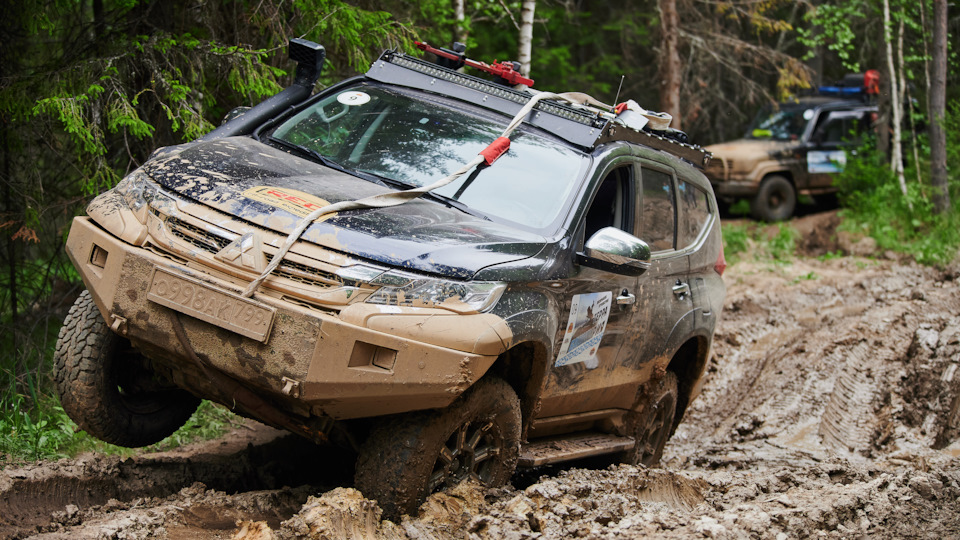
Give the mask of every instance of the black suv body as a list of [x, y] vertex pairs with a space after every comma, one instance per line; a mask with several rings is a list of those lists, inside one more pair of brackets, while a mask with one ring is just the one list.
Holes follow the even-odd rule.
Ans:
[[720, 223], [711, 186], [698, 168], [709, 156], [698, 148], [619, 120], [616, 113], [559, 99], [541, 100], [511, 136], [510, 148], [492, 164], [475, 167], [451, 183], [400, 205], [346, 210], [312, 219], [317, 208], [431, 184], [482, 153], [536, 92], [504, 86], [389, 51], [365, 74], [317, 93], [287, 92], [236, 117], [199, 141], [162, 150], [114, 189], [100, 195], [74, 223], [66, 247], [88, 288], [67, 319], [58, 344], [57, 378], [64, 407], [85, 430], [114, 444], [148, 445], [181, 426], [201, 396], [221, 403], [240, 413], [318, 441], [335, 441], [358, 451], [357, 485], [392, 517], [412, 511], [428, 494], [470, 477], [494, 486], [507, 481], [517, 465], [529, 467], [602, 453], [631, 463], [655, 464], [683, 412], [699, 391], [724, 293]]

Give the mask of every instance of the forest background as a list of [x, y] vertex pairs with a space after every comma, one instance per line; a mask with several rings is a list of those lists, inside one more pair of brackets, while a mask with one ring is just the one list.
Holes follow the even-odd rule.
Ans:
[[[0, 459], [49, 457], [76, 449], [74, 427], [61, 411], [50, 385], [50, 360], [63, 317], [83, 286], [62, 248], [72, 217], [82, 213], [87, 202], [141, 164], [155, 148], [191, 140], [213, 128], [234, 107], [254, 104], [291, 82], [293, 67], [285, 55], [288, 39], [299, 36], [323, 44], [328, 52], [320, 87], [363, 72], [385, 48], [414, 52], [414, 39], [445, 47], [453, 41], [466, 42], [468, 56], [482, 61], [521, 59], [541, 90], [586, 92], [603, 101], [634, 99], [646, 108], [668, 110], [695, 143], [703, 145], [738, 138], [759, 108], [870, 68], [881, 71], [881, 111], [888, 126], [892, 117], [891, 92], [904, 107], [901, 122], [906, 184], [899, 186], [891, 160], [891, 130], [881, 130], [839, 180], [846, 227], [874, 237], [882, 247], [906, 252], [923, 263], [944, 264], [956, 256], [960, 237], [960, 139], [960, 81], [957, 55], [960, 9], [941, 0], [629, 0], [617, 3], [580, 0], [45, 0], [0, 1], [0, 279]], [[931, 83], [937, 81], [934, 25], [945, 27], [947, 40], [945, 117], [942, 124], [930, 121]], [[946, 131], [946, 192], [937, 191], [937, 149], [927, 127], [938, 125]]]

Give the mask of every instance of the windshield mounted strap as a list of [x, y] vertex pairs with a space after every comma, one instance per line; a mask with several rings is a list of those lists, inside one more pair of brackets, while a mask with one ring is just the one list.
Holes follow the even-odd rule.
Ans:
[[417, 198], [426, 193], [451, 183], [482, 163], [491, 164], [509, 148], [509, 137], [522, 122], [538, 102], [544, 99], [551, 99], [572, 102], [571, 100], [555, 93], [541, 92], [534, 95], [514, 117], [500, 137], [464, 166], [446, 177], [432, 184], [403, 191], [385, 193], [351, 201], [342, 201], [317, 209], [301, 219], [295, 228], [288, 236], [263, 272], [247, 286], [241, 296], [249, 298], [279, 265], [285, 256], [307, 228], [315, 221], [324, 216], [336, 212], [359, 209], [374, 208], [382, 208], [396, 206]]

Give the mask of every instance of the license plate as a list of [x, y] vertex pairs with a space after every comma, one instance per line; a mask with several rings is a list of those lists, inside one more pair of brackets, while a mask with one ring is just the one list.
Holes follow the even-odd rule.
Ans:
[[177, 311], [261, 342], [265, 342], [272, 326], [275, 309], [228, 292], [217, 289], [191, 278], [175, 275], [161, 268], [155, 268], [148, 292], [149, 300]]

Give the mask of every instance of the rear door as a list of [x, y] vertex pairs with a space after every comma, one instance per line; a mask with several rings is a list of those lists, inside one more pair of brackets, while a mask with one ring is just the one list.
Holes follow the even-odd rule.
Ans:
[[634, 314], [633, 325], [636, 337], [628, 344], [632, 354], [625, 357], [625, 361], [636, 370], [641, 381], [648, 379], [653, 366], [652, 361], [660, 358], [665, 353], [664, 346], [669, 336], [677, 330], [677, 326], [693, 308], [691, 285], [689, 281], [689, 262], [686, 251], [678, 248], [678, 224], [680, 216], [678, 210], [681, 200], [688, 193], [679, 191], [675, 172], [672, 168], [658, 163], [645, 161], [638, 167], [641, 187], [639, 221], [637, 236], [649, 244], [652, 252], [650, 269], [641, 276], [638, 288], [638, 308]]

